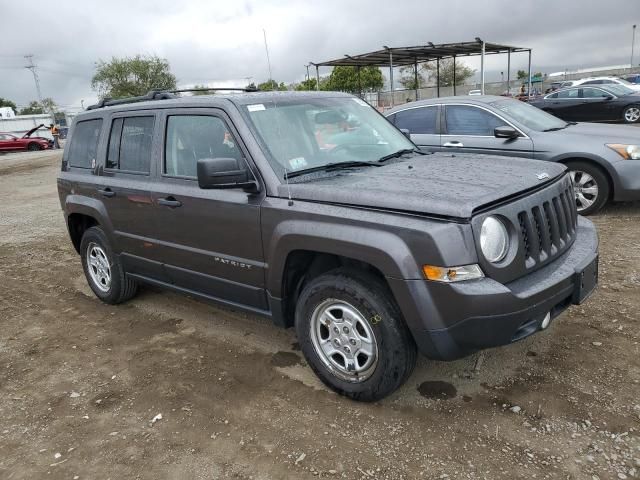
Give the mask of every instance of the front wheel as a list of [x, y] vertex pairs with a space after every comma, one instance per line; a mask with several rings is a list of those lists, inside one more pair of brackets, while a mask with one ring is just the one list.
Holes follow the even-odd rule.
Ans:
[[296, 308], [296, 330], [303, 354], [318, 377], [329, 387], [340, 394], [359, 401], [374, 401], [384, 398], [402, 385], [412, 372], [416, 359], [416, 346], [386, 285], [375, 276], [365, 272], [336, 269], [311, 280], [303, 289]]
[[42, 149], [41, 145], [37, 143], [33, 142], [31, 143], [29, 143], [27, 148], [29, 152], [30, 151], [38, 151]]
[[626, 108], [623, 112], [623, 120], [627, 123], [637, 123], [640, 119], [640, 105], [631, 105]]
[[589, 163], [576, 161], [567, 164], [574, 187], [576, 204], [578, 213], [585, 216], [592, 214], [598, 211], [605, 205], [609, 198], [609, 194], [610, 190], [609, 183], [604, 173], [598, 168]]

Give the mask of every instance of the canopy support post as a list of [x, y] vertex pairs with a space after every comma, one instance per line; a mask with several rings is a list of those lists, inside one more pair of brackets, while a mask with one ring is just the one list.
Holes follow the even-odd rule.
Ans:
[[509, 95], [510, 91], [510, 75], [511, 55], [511, 49], [508, 49], [507, 56], [508, 54], [507, 71], [507, 92]]
[[389, 50], [389, 74], [390, 82], [391, 102], [391, 107], [395, 106], [394, 105], [394, 92], [393, 71], [393, 55], [391, 50]]
[[415, 93], [415, 97], [416, 101], [419, 100], [419, 96], [418, 71], [417, 58], [415, 58], [414, 61], [414, 77]]
[[456, 57], [457, 56], [453, 55], [453, 95], [456, 96]]
[[320, 78], [319, 75], [319, 69], [318, 65], [315, 65], [316, 73], [316, 91], [319, 91]]
[[361, 98], [363, 97], [362, 93], [361, 76], [361, 71], [360, 73], [361, 68], [359, 65], [355, 68], [357, 68], [357, 75], [358, 83], [359, 97]]
[[437, 86], [437, 96], [439, 99], [440, 95], [440, 58], [437, 58], [436, 62], [436, 66]]
[[485, 43], [486, 42], [482, 41], [481, 54], [481, 94], [484, 95], [485, 93]]
[[531, 97], [532, 91], [532, 87], [531, 68], [531, 59], [532, 53], [531, 49], [529, 49], [528, 54], [528, 96]]

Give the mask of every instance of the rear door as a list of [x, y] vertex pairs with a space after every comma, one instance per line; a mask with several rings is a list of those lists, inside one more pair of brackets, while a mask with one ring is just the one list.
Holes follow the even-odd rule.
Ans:
[[149, 255], [150, 245], [149, 240], [155, 228], [152, 218], [152, 205], [149, 189], [150, 180], [153, 174], [151, 159], [157, 144], [155, 128], [158, 114], [153, 111], [129, 111], [114, 114], [110, 119], [109, 133], [106, 156], [96, 189], [99, 196], [106, 207], [113, 226], [114, 248], [121, 257], [127, 271], [156, 279], [166, 279], [160, 263], [152, 260]]
[[264, 264], [260, 226], [260, 205], [264, 194], [250, 193], [239, 188], [221, 189], [200, 189], [197, 179], [197, 160], [203, 158], [235, 158], [247, 162], [248, 152], [239, 142], [237, 132], [224, 112], [218, 109], [174, 109], [164, 111], [161, 119], [162, 149], [158, 156], [159, 174], [150, 191], [153, 204], [151, 220], [155, 226], [152, 251], [158, 261], [162, 261], [171, 282], [180, 288], [232, 304], [240, 304], [264, 311], [268, 309], [264, 287]]
[[[533, 158], [533, 142], [526, 134], [495, 113], [485, 108], [476, 105], [466, 104], [444, 104], [444, 115], [441, 142], [443, 150], [464, 153], [473, 153], [524, 157]], [[512, 127], [521, 133], [519, 137], [512, 139], [495, 138], [494, 128], [507, 125]]]
[[428, 106], [412, 107], [398, 111], [392, 115], [391, 119], [395, 126], [400, 129], [405, 129], [410, 132], [412, 141], [421, 148], [428, 151], [437, 151], [441, 149], [440, 140], [439, 109], [439, 105], [430, 105]]

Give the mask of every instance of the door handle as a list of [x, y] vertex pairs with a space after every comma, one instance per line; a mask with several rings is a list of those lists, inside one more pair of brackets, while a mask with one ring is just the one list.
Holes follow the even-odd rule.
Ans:
[[98, 192], [104, 196], [110, 198], [115, 196], [117, 194], [113, 191], [108, 187], [107, 187], [103, 189], [98, 189]]
[[445, 147], [461, 147], [465, 146], [460, 142], [458, 141], [454, 141], [450, 142], [447, 142], [442, 145]]
[[170, 196], [170, 197], [158, 199], [158, 204], [164, 206], [166, 206], [172, 208], [180, 207], [182, 204], [181, 202]]

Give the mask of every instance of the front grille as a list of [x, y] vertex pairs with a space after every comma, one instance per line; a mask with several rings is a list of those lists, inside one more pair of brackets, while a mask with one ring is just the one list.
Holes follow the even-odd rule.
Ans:
[[557, 195], [528, 209], [518, 213], [520, 232], [526, 267], [531, 268], [550, 259], [564, 252], [575, 240], [577, 221], [577, 212], [572, 187], [568, 186]]

